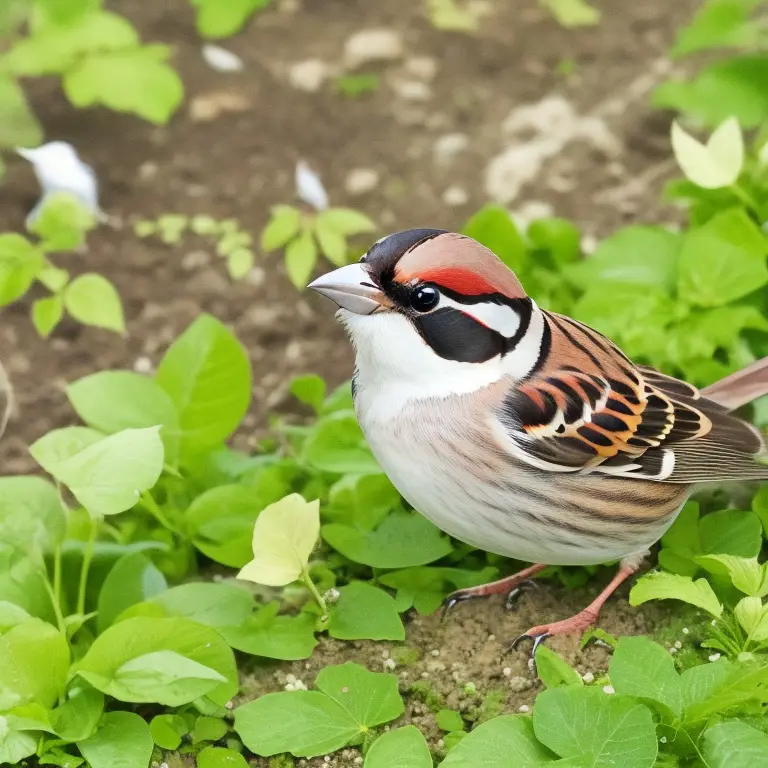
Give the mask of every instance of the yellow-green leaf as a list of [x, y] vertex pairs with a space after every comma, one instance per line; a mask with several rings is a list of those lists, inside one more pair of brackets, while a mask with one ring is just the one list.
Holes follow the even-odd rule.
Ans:
[[715, 189], [729, 186], [737, 180], [744, 163], [744, 144], [741, 130], [737, 118], [728, 118], [712, 134], [706, 144], [699, 141], [686, 132], [676, 121], [672, 124], [672, 146], [677, 161], [686, 177], [692, 182], [705, 189]]

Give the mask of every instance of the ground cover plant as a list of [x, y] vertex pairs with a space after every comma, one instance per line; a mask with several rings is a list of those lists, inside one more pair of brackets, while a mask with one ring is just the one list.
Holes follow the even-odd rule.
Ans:
[[[742, 487], [710, 490], [689, 503], [661, 541], [652, 570], [635, 581], [628, 599], [636, 606], [659, 603], [666, 620], [651, 636], [613, 636], [598, 626], [581, 640], [610, 651], [604, 664], [585, 674], [548, 646], [538, 648], [534, 667], [515, 684], [530, 686], [531, 704], [510, 711], [502, 690], [480, 690], [456, 671], [450, 695], [435, 689], [426, 670], [441, 663], [437, 647], [415, 668], [412, 637], [423, 618], [435, 615], [448, 592], [512, 573], [518, 565], [451, 540], [406, 505], [375, 462], [353, 417], [350, 385], [332, 386], [309, 372], [289, 385], [295, 408], [281, 408], [249, 451], [233, 447], [232, 436], [242, 432], [259, 370], [238, 335], [211, 314], [202, 313], [177, 335], [151, 374], [127, 369], [96, 370], [66, 381], [70, 425], [37, 434], [30, 448], [37, 472], [0, 477], [0, 763], [15, 765], [238, 768], [246, 766], [337, 765], [469, 768], [513, 766], [761, 766], [768, 751], [768, 570], [765, 558], [768, 515], [766, 488]], [[703, 385], [768, 353], [768, 252], [765, 136], [749, 133], [728, 112], [705, 132], [693, 122], [675, 124], [664, 147], [684, 173], [663, 194], [681, 210], [679, 228], [638, 223], [618, 229], [585, 255], [580, 227], [566, 218], [542, 217], [520, 226], [501, 205], [486, 205], [469, 217], [463, 230], [498, 252], [542, 306], [580, 318], [615, 338], [634, 358]], [[66, 199], [41, 218], [29, 238], [9, 233], [0, 256], [0, 296], [5, 304], [31, 309], [38, 331], [55, 335], [55, 314], [65, 308], [76, 320], [123, 332], [123, 321], [97, 322], [79, 315], [68, 293], [78, 280], [49, 262], [50, 254], [74, 249], [89, 228]], [[312, 271], [319, 251], [337, 264], [357, 256], [344, 237], [372, 229], [371, 220], [350, 209], [275, 208], [259, 245], [285, 251], [286, 271], [298, 288]], [[236, 278], [256, 264], [248, 231], [232, 219], [188, 215], [148, 217], [136, 225], [137, 236], [175, 246], [188, 235], [208, 239]], [[602, 575], [599, 568], [550, 568], [543, 580], [575, 588]], [[262, 672], [289, 668], [295, 672], [266, 687], [252, 682]], [[744, 412], [759, 425], [768, 422], [765, 401]], [[364, 664], [345, 660], [347, 651], [370, 648]], [[312, 242], [301, 257], [288, 256], [295, 241]], [[331, 663], [323, 649], [342, 649]], [[104, 309], [91, 295], [85, 305]]]

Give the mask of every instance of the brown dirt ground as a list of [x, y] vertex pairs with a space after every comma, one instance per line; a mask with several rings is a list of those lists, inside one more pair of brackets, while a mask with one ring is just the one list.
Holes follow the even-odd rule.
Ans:
[[[603, 116], [617, 144], [613, 152], [576, 140], [546, 164], [511, 207], [523, 200], [545, 201], [560, 215], [572, 217], [586, 233], [602, 235], [633, 219], [667, 221], [672, 214], [657, 204], [660, 180], [668, 170], [668, 118], [648, 108], [647, 90], [662, 78], [658, 68], [678, 26], [689, 18], [696, 0], [623, 3], [597, 0], [604, 18], [597, 28], [563, 30], [532, 0], [488, 1], [489, 14], [476, 36], [436, 31], [425, 18], [422, 1], [280, 0], [224, 45], [243, 57], [246, 71], [236, 74], [215, 73], [204, 63], [188, 2], [117, 0], [109, 5], [136, 24], [145, 40], [170, 43], [188, 94], [184, 104], [169, 126], [161, 128], [103, 110], [74, 111], [63, 98], [57, 81], [30, 82], [28, 92], [49, 137], [71, 141], [100, 176], [103, 205], [114, 223], [92, 234], [87, 253], [59, 259], [71, 271], [99, 270], [115, 283], [125, 303], [129, 334], [124, 339], [66, 321], [48, 342], [38, 338], [28, 318], [29, 299], [3, 310], [0, 323], [0, 354], [15, 386], [18, 406], [0, 449], [3, 474], [33, 471], [26, 446], [49, 429], [75, 422], [62, 390], [65, 383], [99, 369], [129, 368], [143, 355], [156, 363], [171, 340], [202, 310], [230, 323], [251, 354], [255, 375], [254, 398], [244, 431], [263, 429], [268, 412], [288, 406], [287, 383], [297, 372], [316, 371], [335, 384], [351, 375], [351, 352], [324, 301], [297, 293], [286, 279], [278, 255], [265, 256], [248, 280], [231, 285], [220, 263], [196, 241], [172, 247], [133, 236], [131, 221], [170, 212], [235, 217], [257, 238], [271, 205], [293, 201], [293, 164], [304, 157], [321, 173], [334, 204], [358, 206], [380, 223], [383, 232], [415, 226], [457, 227], [484, 202], [483, 169], [505, 146], [501, 124], [512, 109], [554, 93], [564, 96], [579, 114]], [[419, 650], [421, 661], [401, 671], [405, 684], [425, 673], [451, 706], [463, 706], [454, 676], [475, 682], [482, 693], [495, 686], [503, 689], [508, 712], [531, 701], [537, 690], [521, 654], [504, 655], [504, 643], [529, 625], [582, 608], [587, 593], [555, 591], [538, 598], [524, 597], [518, 613], [505, 615], [494, 602], [462, 606], [442, 625], [435, 617], [411, 622], [407, 642]], [[344, 42], [356, 30], [377, 27], [396, 29], [404, 39], [406, 58], [431, 57], [438, 67], [426, 102], [411, 102], [394, 95], [393, 86], [408, 68], [404, 61], [365, 68], [382, 74], [382, 88], [359, 99], [342, 98], [328, 84], [315, 93], [298, 92], [287, 81], [288, 64], [315, 57], [332, 64], [341, 60]], [[349, 658], [381, 668], [383, 644], [343, 644], [327, 641], [309, 663], [262, 669], [247, 680], [249, 691], [276, 689], [290, 670], [311, 683], [320, 665]], [[8, 175], [0, 189], [0, 231], [19, 230], [38, 192], [27, 164], [10, 159]], [[654, 611], [630, 610], [624, 597], [608, 604], [600, 625], [619, 634], [651, 631], [659, 615]], [[434, 163], [431, 150], [438, 136], [457, 131], [468, 135], [468, 149], [446, 168]], [[379, 187], [362, 197], [351, 199], [344, 191], [345, 174], [357, 167], [375, 168], [382, 175]], [[605, 668], [605, 651], [596, 647], [580, 653], [574, 640], [551, 643], [584, 670]], [[449, 208], [442, 200], [443, 191], [457, 183], [469, 194], [467, 204]], [[436, 736], [431, 716], [411, 697], [408, 715]], [[562, 60], [573, 60], [576, 73], [567, 77], [556, 73]], [[211, 109], [220, 113], [210, 120], [199, 117]]]

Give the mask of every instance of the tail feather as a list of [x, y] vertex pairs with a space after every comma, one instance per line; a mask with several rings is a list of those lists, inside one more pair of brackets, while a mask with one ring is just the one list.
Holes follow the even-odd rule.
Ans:
[[768, 356], [735, 373], [701, 390], [703, 396], [733, 411], [750, 402], [768, 393]]

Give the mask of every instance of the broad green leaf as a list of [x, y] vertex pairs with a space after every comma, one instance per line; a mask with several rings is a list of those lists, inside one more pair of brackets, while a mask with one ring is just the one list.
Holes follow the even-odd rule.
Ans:
[[245, 758], [238, 752], [232, 749], [214, 746], [208, 746], [197, 754], [197, 768], [249, 768], [249, 765]]
[[703, 741], [703, 754], [710, 768], [765, 768], [768, 764], [768, 734], [739, 721], [734, 721], [718, 723], [704, 732]]
[[[77, 64], [65, 72], [63, 82], [65, 93], [73, 105], [81, 108], [96, 105], [103, 105], [120, 112], [134, 113], [151, 122], [162, 125], [167, 123], [180, 104], [184, 93], [182, 83], [177, 73], [165, 60], [169, 54], [169, 49], [161, 44], [126, 50], [92, 54], [79, 60]], [[114, 83], [121, 83], [117, 89]]]
[[254, 558], [240, 570], [238, 578], [271, 586], [283, 586], [299, 578], [306, 569], [309, 557], [317, 542], [319, 535], [319, 501], [306, 502], [300, 494], [292, 494], [262, 510], [254, 526], [252, 546]]
[[67, 395], [76, 412], [87, 425], [108, 435], [129, 428], [144, 428], [161, 424], [161, 436], [165, 447], [166, 461], [172, 460], [178, 449], [179, 417], [174, 404], [167, 392], [151, 378], [129, 371], [103, 371], [82, 378], [67, 386]]
[[159, 426], [145, 429], [127, 429], [81, 448], [70, 443], [71, 428], [51, 431], [31, 446], [30, 452], [46, 471], [69, 488], [81, 504], [92, 514], [106, 515], [117, 514], [133, 507], [139, 499], [141, 492], [153, 487], [161, 474], [164, 460], [163, 447], [159, 435]]
[[463, 233], [484, 245], [497, 255], [507, 266], [520, 274], [527, 261], [527, 253], [524, 241], [508, 212], [503, 207], [489, 204], [476, 213], [464, 226]]
[[250, 592], [240, 587], [225, 583], [195, 582], [180, 585], [163, 591], [151, 598], [152, 602], [162, 607], [169, 616], [183, 617], [213, 628], [219, 628], [238, 625], [250, 616], [254, 606], [254, 599]]
[[318, 229], [332, 230], [344, 238], [362, 233], [371, 232], [376, 229], [375, 223], [366, 215], [353, 209], [335, 207], [319, 212], [316, 218]]
[[88, 273], [75, 278], [65, 289], [63, 295], [64, 305], [67, 311], [73, 318], [86, 325], [102, 328], [123, 334], [126, 330], [121, 299], [113, 284], [101, 275], [94, 273]]
[[3, 114], [3, 119], [0, 125], [0, 147], [6, 148], [17, 147], [34, 147], [39, 145], [43, 139], [42, 129], [27, 101], [23, 91], [17, 81], [11, 77], [5, 76], [0, 76], [0, 108]]
[[47, 574], [38, 552], [33, 554], [28, 547], [18, 547], [5, 543], [0, 538], [0, 600], [12, 603], [27, 611], [30, 615], [53, 622], [55, 619], [46, 585]]
[[383, 521], [390, 512], [401, 507], [400, 495], [384, 473], [366, 475], [346, 474], [330, 487], [328, 504], [323, 508], [323, 517], [330, 521], [352, 525], [360, 531], [370, 531]]
[[81, 55], [91, 52], [135, 48], [139, 43], [137, 33], [127, 20], [116, 14], [104, 11], [84, 15], [77, 23], [64, 26], [50, 24], [43, 26], [32, 35], [20, 38], [12, 47], [4, 59], [4, 64], [13, 75], [26, 76], [57, 74], [69, 68]]
[[727, 58], [704, 67], [695, 78], [688, 82], [669, 81], [658, 87], [653, 93], [652, 102], [655, 107], [675, 109], [708, 126], [715, 126], [732, 117], [736, 117], [744, 130], [758, 127], [768, 116], [768, 91], [763, 87], [768, 78], [768, 57], [762, 54], [755, 54]]
[[13, 233], [0, 234], [0, 308], [17, 300], [27, 292], [38, 274], [44, 267], [44, 253], [39, 247], [34, 245], [21, 235]]
[[285, 266], [289, 278], [296, 288], [303, 290], [306, 286], [313, 271], [317, 260], [317, 246], [310, 232], [304, 231], [288, 243], [285, 250]]
[[651, 768], [655, 763], [657, 752], [656, 730], [650, 710], [632, 698], [619, 695], [607, 695], [599, 688], [580, 686], [550, 688], [537, 696], [533, 719], [534, 732], [540, 741], [563, 758], [573, 758], [595, 768], [613, 768], [619, 764], [624, 768]]
[[247, 248], [239, 248], [227, 256], [227, 269], [231, 277], [236, 280], [244, 278], [254, 266], [254, 255], [253, 251]]
[[587, 26], [593, 26], [599, 23], [601, 16], [600, 11], [585, 0], [540, 0], [540, 2], [552, 12], [558, 23], [567, 28], [573, 28]]
[[567, 267], [565, 275], [583, 291], [598, 283], [613, 282], [628, 286], [649, 287], [670, 293], [675, 285], [678, 259], [683, 242], [683, 237], [662, 227], [642, 226], [632, 226], [621, 230], [602, 241], [593, 254]]
[[263, 507], [263, 502], [252, 488], [241, 485], [222, 485], [205, 492], [196, 498], [186, 512], [185, 517], [195, 546], [207, 556], [214, 560], [230, 567], [241, 568], [252, 559], [253, 526]]
[[654, 599], [658, 600], [671, 599], [680, 600], [696, 606], [706, 611], [716, 618], [722, 614], [722, 607], [708, 581], [703, 578], [696, 580], [676, 574], [657, 572], [647, 574], [639, 579], [632, 588], [629, 598], [631, 605], [635, 606]]
[[60, 296], [52, 296], [47, 298], [35, 300], [32, 307], [32, 320], [36, 330], [43, 338], [47, 338], [60, 322], [63, 316], [64, 307], [63, 300]]
[[327, 259], [337, 266], [343, 266], [347, 261], [347, 246], [345, 237], [326, 222], [322, 217], [322, 212], [315, 221], [315, 234], [317, 238], [320, 249]]
[[535, 220], [529, 225], [526, 234], [533, 247], [548, 252], [556, 265], [561, 266], [577, 261], [581, 253], [581, 235], [578, 229], [570, 220], [556, 217]]
[[24, 759], [36, 753], [38, 740], [34, 734], [18, 731], [11, 728], [6, 716], [0, 715], [0, 762], [6, 765], [23, 764]]
[[490, 719], [475, 728], [454, 747], [440, 764], [440, 768], [466, 768], [470, 765], [474, 768], [510, 768], [514, 766], [537, 768], [551, 764], [556, 757], [535, 737], [532, 718], [520, 715], [504, 715]]
[[368, 639], [373, 640], [405, 640], [405, 631], [399, 616], [394, 599], [384, 591], [364, 582], [353, 582], [339, 589], [340, 596], [337, 602], [330, 606], [330, 622], [329, 633], [331, 637], [344, 640]]
[[760, 550], [762, 543], [761, 523], [754, 513], [734, 510], [722, 510], [702, 517], [699, 525], [702, 548], [704, 554], [722, 554], [746, 558], [756, 557]]
[[113, 711], [105, 715], [96, 734], [90, 738], [77, 743], [77, 747], [92, 768], [148, 768], [153, 750], [153, 743], [149, 727], [143, 718], [133, 712]]
[[309, 405], [317, 414], [321, 411], [326, 395], [326, 383], [321, 377], [315, 374], [308, 374], [294, 378], [291, 382], [290, 387], [291, 394], [304, 404]]
[[3, 634], [13, 627], [24, 622], [28, 619], [32, 617], [25, 609], [13, 603], [4, 600], [0, 600], [0, 634]]
[[[727, 664], [727, 675], [706, 699], [688, 707], [686, 711], [686, 720], [691, 723], [700, 722], [729, 709], [737, 707], [749, 707], [756, 704], [764, 705], [768, 699], [768, 666], [758, 663], [745, 661], [738, 664]], [[716, 665], [724, 664], [725, 660], [719, 660]]]
[[69, 281], [70, 277], [68, 270], [58, 268], [48, 264], [40, 272], [37, 276], [38, 280], [53, 293], [58, 293], [64, 288]]
[[28, 551], [38, 548], [42, 552], [51, 552], [65, 537], [67, 522], [63, 507], [56, 488], [45, 479], [31, 476], [0, 477], [0, 541]]
[[104, 709], [104, 695], [83, 682], [79, 681], [68, 687], [68, 698], [60, 705], [50, 713], [51, 724], [57, 736], [67, 741], [78, 741], [90, 738], [95, 733]]
[[248, 409], [251, 397], [251, 370], [247, 353], [234, 335], [217, 320], [209, 315], [201, 315], [182, 334], [167, 351], [158, 368], [156, 380], [171, 397], [179, 413], [182, 432], [181, 447], [182, 458], [208, 451], [226, 440], [237, 427]]
[[702, 703], [709, 699], [726, 680], [731, 669], [731, 662], [723, 658], [715, 662], [698, 665], [684, 671], [680, 674], [682, 701], [687, 718], [689, 708]]
[[617, 693], [650, 700], [663, 706], [677, 717], [681, 715], [683, 703], [680, 677], [676, 670], [672, 656], [666, 649], [644, 636], [627, 636], [619, 639], [609, 666], [610, 680]]
[[154, 702], [170, 706], [179, 706], [206, 695], [222, 705], [237, 691], [237, 671], [231, 649], [215, 630], [184, 618], [162, 618], [134, 617], [114, 624], [96, 639], [85, 655], [74, 667], [73, 671], [99, 690], [120, 700], [134, 702]]
[[270, 219], [261, 236], [261, 248], [265, 251], [271, 251], [283, 247], [298, 234], [301, 224], [300, 212], [295, 207], [284, 205], [272, 207]]
[[711, 572], [719, 574], [725, 573], [729, 575], [734, 586], [742, 592], [748, 595], [754, 595], [760, 598], [768, 594], [768, 567], [764, 564], [759, 564], [756, 558], [743, 558], [730, 555], [705, 555], [696, 558], [696, 562]]
[[759, 36], [759, 25], [750, 22], [750, 13], [759, 4], [760, 0], [708, 0], [701, 4], [690, 24], [678, 30], [676, 41], [670, 54], [675, 58], [684, 56], [702, 50], [727, 47], [749, 48], [756, 44]]
[[[96, 221], [92, 212], [74, 195], [68, 192], [54, 192], [45, 194], [44, 202], [41, 209], [29, 227], [42, 241], [45, 251], [72, 251], [84, 243], [87, 232], [94, 228]], [[63, 272], [54, 267], [47, 267], [45, 280], [42, 275], [38, 278], [47, 285], [55, 279], [51, 275]], [[59, 285], [50, 290], [60, 290], [66, 282], [61, 284], [59, 276]]]
[[36, 6], [44, 20], [44, 24], [50, 23], [64, 25], [71, 24], [80, 19], [83, 15], [92, 13], [98, 10], [100, 5], [99, 0], [37, 0]]
[[223, 738], [229, 731], [229, 724], [223, 719], [218, 717], [206, 716], [201, 716], [196, 719], [192, 735], [193, 744], [198, 744], [204, 742], [213, 742], [218, 741]]
[[217, 0], [193, 0], [193, 5], [198, 6], [197, 21], [197, 29], [201, 36], [208, 38], [223, 38], [233, 35], [242, 28], [252, 13], [267, 6], [271, 0], [229, 0], [225, 4]]
[[574, 669], [558, 654], [542, 644], [537, 648], [535, 657], [536, 671], [541, 682], [548, 688], [574, 684], [583, 685], [581, 675]]
[[353, 413], [338, 411], [318, 420], [303, 447], [302, 458], [314, 468], [321, 471], [338, 474], [379, 474], [381, 469], [371, 453], [356, 419]]
[[63, 636], [51, 625], [34, 617], [13, 627], [0, 638], [0, 712], [30, 702], [35, 702], [50, 709], [63, 693], [66, 683], [70, 657], [69, 647]]
[[464, 730], [464, 721], [461, 715], [454, 710], [446, 709], [442, 709], [435, 714], [435, 721], [437, 725], [441, 730], [448, 731]]
[[110, 571], [100, 590], [98, 604], [98, 630], [100, 634], [112, 624], [122, 611], [131, 606], [151, 598], [167, 589], [167, 583], [164, 576], [152, 562], [141, 551], [126, 555], [118, 560]]
[[181, 715], [175, 714], [161, 714], [154, 717], [150, 722], [150, 731], [155, 744], [165, 750], [175, 750], [180, 746], [182, 739], [189, 731], [189, 727], [186, 721]]
[[675, 121], [672, 126], [672, 144], [675, 157], [685, 176], [700, 187], [707, 189], [716, 189], [732, 185], [739, 178], [744, 162], [744, 143], [738, 120], [731, 118], [722, 123], [712, 134], [705, 145], [689, 134]]
[[768, 252], [768, 240], [742, 209], [731, 208], [718, 214], [703, 226], [687, 233], [679, 261], [678, 288], [682, 300], [701, 306], [719, 306], [740, 298], [764, 286], [768, 281], [768, 268], [765, 263]]
[[430, 522], [418, 514], [406, 512], [394, 512], [386, 517], [376, 530], [364, 533], [348, 525], [333, 523], [322, 526], [322, 535], [326, 542], [351, 560], [376, 568], [404, 568], [428, 564], [449, 554], [453, 550], [450, 541]]
[[[761, 642], [763, 632], [768, 636], [768, 609], [765, 609], [760, 598], [748, 596], [740, 600], [734, 609], [734, 616], [751, 640], [757, 642]], [[764, 616], [766, 616], [765, 631], [762, 626], [762, 620]]]
[[308, 614], [300, 614], [296, 616], [277, 616], [277, 602], [266, 605], [256, 613], [245, 618], [238, 625], [217, 626], [217, 630], [234, 649], [253, 655], [284, 660], [296, 660], [309, 658], [317, 642], [314, 632], [315, 624], [314, 617]]
[[381, 735], [371, 746], [365, 757], [364, 768], [432, 768], [433, 764], [431, 755], [425, 739], [416, 726], [408, 725]]

